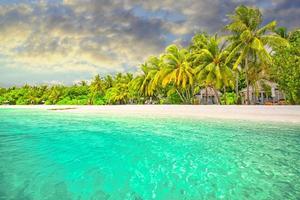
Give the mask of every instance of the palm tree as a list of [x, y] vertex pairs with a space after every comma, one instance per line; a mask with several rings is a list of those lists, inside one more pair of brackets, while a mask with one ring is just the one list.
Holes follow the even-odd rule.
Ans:
[[111, 77], [112, 76], [107, 76], [106, 79], [107, 85], [111, 85], [112, 86], [108, 88], [105, 93], [105, 98], [108, 102], [110, 104], [116, 104], [116, 103], [120, 104], [124, 104], [130, 102], [131, 99], [130, 98], [132, 97], [129, 90], [130, 85], [133, 80], [133, 74], [129, 73], [124, 74], [120, 73], [117, 73], [114, 78], [113, 80]]
[[142, 74], [138, 75], [134, 78], [130, 84], [134, 91], [136, 91], [139, 96], [143, 97], [151, 96], [153, 95], [153, 91], [149, 89], [151, 84], [152, 78], [153, 77], [149, 76], [149, 70], [147, 66], [147, 63], [141, 65]]
[[193, 53], [194, 60], [193, 61], [195, 66], [196, 66], [195, 70], [199, 81], [203, 86], [207, 87], [212, 88], [217, 98], [217, 103], [220, 104], [220, 99], [217, 90], [218, 89], [224, 88], [224, 93], [227, 86], [233, 87], [234, 83], [233, 79], [233, 75], [230, 67], [226, 64], [226, 59], [229, 53], [225, 48], [225, 44], [220, 47], [221, 39], [216, 36], [211, 37], [207, 36], [202, 37], [203, 42], [203, 46], [194, 50]]
[[90, 104], [94, 104], [97, 97], [102, 96], [100, 95], [104, 95], [105, 91], [103, 90], [105, 90], [105, 86], [102, 79], [101, 78], [99, 74], [97, 74], [92, 81], [90, 85], [90, 93], [88, 103]]
[[249, 68], [249, 63], [258, 61], [264, 66], [270, 65], [272, 61], [270, 54], [271, 46], [274, 45], [288, 45], [285, 39], [281, 38], [276, 34], [267, 34], [268, 32], [272, 32], [276, 26], [276, 21], [273, 21], [262, 27], [261, 28], [262, 19], [262, 15], [259, 9], [247, 7], [242, 5], [237, 7], [234, 14], [229, 16], [231, 21], [225, 28], [231, 32], [231, 36], [228, 38], [231, 42], [230, 46], [232, 50], [230, 54], [227, 59], [227, 62], [231, 61], [235, 56], [238, 56], [233, 66], [233, 70], [237, 69], [238, 65], [243, 64], [243, 69], [245, 74], [247, 89], [247, 104], [250, 104], [249, 93], [249, 78], [248, 74]]
[[113, 85], [117, 84], [118, 83], [122, 82], [123, 78], [123, 74], [121, 73], [117, 73], [114, 77], [113, 81], [114, 79]]
[[210, 36], [206, 33], [200, 33], [193, 36], [190, 46], [189, 45], [189, 49], [190, 51], [195, 52], [199, 51], [206, 47], [208, 44], [208, 39], [206, 39]]
[[158, 86], [159, 80], [159, 71], [162, 63], [161, 58], [152, 56], [145, 63], [141, 65], [142, 74], [138, 75], [133, 81], [133, 87], [138, 91], [139, 95], [147, 97], [150, 97], [150, 101], [151, 101]]
[[104, 88], [107, 89], [111, 88], [113, 85], [113, 77], [110, 75], [106, 75], [104, 78], [104, 82], [103, 85], [104, 83]]
[[128, 83], [133, 80], [133, 74], [131, 73], [126, 73], [123, 77], [122, 83], [123, 82]]
[[52, 87], [51, 88], [49, 92], [50, 92], [50, 93], [48, 97], [48, 101], [49, 100], [51, 104], [55, 104], [59, 101], [63, 94], [63, 86], [56, 85]]
[[188, 50], [184, 49], [180, 49], [175, 45], [171, 45], [166, 48], [166, 52], [163, 56], [163, 60], [162, 67], [159, 73], [158, 77], [160, 77], [162, 81], [162, 86], [165, 87], [170, 84], [173, 86], [173, 90], [179, 95], [183, 103], [192, 103], [193, 96], [194, 76], [194, 69], [193, 69], [190, 61], [191, 55]]
[[91, 86], [91, 90], [93, 93], [97, 93], [102, 94], [104, 90], [103, 83], [103, 82], [99, 74], [97, 74], [94, 78], [92, 82], [91, 83], [90, 88]]
[[124, 83], [117, 83], [116, 85], [107, 90], [106, 95], [105, 93], [105, 98], [107, 99], [110, 104], [116, 104], [114, 103], [124, 104], [128, 102], [129, 95], [128, 84]]

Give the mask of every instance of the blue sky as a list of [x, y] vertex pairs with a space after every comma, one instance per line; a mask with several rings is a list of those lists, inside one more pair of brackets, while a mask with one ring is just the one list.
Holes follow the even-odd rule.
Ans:
[[148, 56], [161, 54], [167, 44], [174, 43], [181, 45], [186, 45], [194, 33], [204, 31], [211, 33], [218, 32], [222, 34], [221, 29], [228, 21], [226, 15], [232, 12], [236, 6], [242, 4], [259, 7], [263, 14], [265, 23], [276, 19], [280, 26], [284, 25], [291, 29], [299, 28], [300, 10], [300, 1], [292, 0], [189, 0], [182, 1], [170, 0], [156, 0], [148, 1], [128, 0], [124, 1], [114, 0], [103, 1], [99, 0], [53, 0], [49, 1], [27, 0], [20, 1], [14, 0], [0, 0], [0, 86], [21, 85], [25, 83], [34, 84], [44, 83], [49, 84], [58, 83], [71, 84], [79, 80], [88, 80], [98, 73], [102, 75], [120, 72], [137, 72], [139, 64], [145, 61]]

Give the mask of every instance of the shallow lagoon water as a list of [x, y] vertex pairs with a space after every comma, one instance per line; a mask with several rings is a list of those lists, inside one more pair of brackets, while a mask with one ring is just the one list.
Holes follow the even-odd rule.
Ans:
[[205, 120], [168, 118], [111, 116], [96, 114], [79, 114], [30, 109], [0, 109], [0, 199], [24, 200], [93, 199], [194, 199], [296, 199], [300, 197], [300, 124], [223, 120], [217, 120], [209, 119]]

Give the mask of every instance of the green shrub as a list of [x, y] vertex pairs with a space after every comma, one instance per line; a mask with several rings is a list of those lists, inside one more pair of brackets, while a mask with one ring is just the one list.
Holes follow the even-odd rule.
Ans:
[[233, 92], [228, 92], [224, 94], [221, 96], [221, 104], [226, 105], [232, 105], [236, 104], [236, 99], [237, 101], [236, 94]]

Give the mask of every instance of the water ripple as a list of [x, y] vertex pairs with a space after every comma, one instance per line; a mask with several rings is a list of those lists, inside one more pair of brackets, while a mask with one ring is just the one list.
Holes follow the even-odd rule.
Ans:
[[198, 199], [297, 199], [300, 195], [300, 148], [300, 138], [299, 125], [293, 124], [279, 124], [230, 121], [226, 121], [171, 119], [161, 120], [153, 118], [129, 118], [101, 116], [83, 116], [71, 114], [22, 110], [2, 110], [0, 114], [0, 199], [28, 199], [32, 200], [69, 199]]

